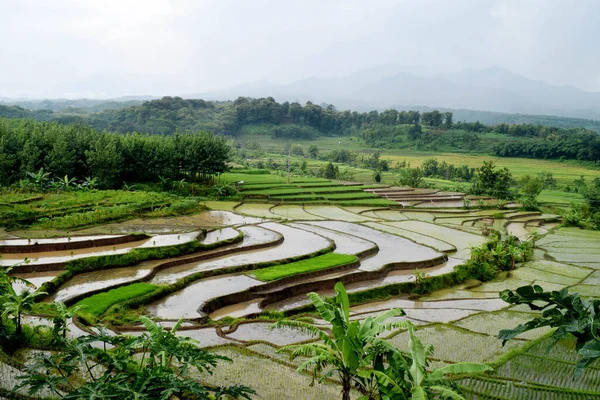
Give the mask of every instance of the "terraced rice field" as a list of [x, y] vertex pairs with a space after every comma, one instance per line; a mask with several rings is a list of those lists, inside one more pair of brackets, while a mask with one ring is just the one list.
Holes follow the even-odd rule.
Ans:
[[[484, 224], [526, 235], [534, 228], [552, 228], [537, 244], [537, 258], [483, 285], [471, 282], [421, 296], [397, 296], [351, 305], [351, 319], [362, 319], [399, 306], [415, 324], [422, 342], [434, 345], [433, 364], [440, 365], [462, 361], [494, 363], [497, 367], [494, 375], [458, 380], [468, 399], [534, 399], [599, 398], [600, 366], [592, 366], [577, 383], [570, 380], [575, 361], [571, 343], [565, 342], [545, 353], [547, 329], [529, 332], [503, 346], [496, 336], [500, 329], [511, 328], [535, 315], [524, 306], [513, 307], [499, 299], [499, 292], [535, 282], [547, 289], [573, 288], [586, 296], [600, 295], [600, 233], [545, 225], [545, 219], [554, 217], [498, 210], [466, 210], [453, 204], [462, 194], [403, 188], [364, 189], [320, 180], [299, 181], [288, 184], [283, 178], [275, 182], [260, 176], [244, 183], [244, 192], [260, 198], [248, 198], [242, 203], [211, 203], [217, 211], [182, 217], [108, 224], [93, 229], [114, 236], [134, 230], [151, 236], [145, 239], [108, 248], [96, 247], [38, 253], [2, 254], [2, 262], [9, 266], [30, 258], [28, 269], [54, 262], [126, 253], [135, 248], [169, 248], [194, 242], [201, 229], [210, 229], [202, 243], [212, 248], [158, 260], [148, 260], [139, 264], [77, 274], [64, 282], [45, 301], [60, 300], [73, 301], [136, 282], [152, 283], [158, 288], [175, 288], [138, 309], [169, 326], [182, 317], [186, 322], [178, 334], [199, 340], [202, 345], [231, 358], [234, 363], [221, 363], [213, 376], [201, 376], [206, 382], [216, 384], [246, 384], [254, 387], [262, 399], [337, 399], [340, 387], [330, 383], [309, 386], [311, 377], [294, 372], [299, 361], [290, 362], [286, 355], [276, 351], [281, 345], [316, 340], [305, 333], [291, 330], [270, 330], [272, 321], [250, 318], [265, 311], [288, 311], [307, 304], [306, 293], [312, 291], [331, 296], [334, 282], [343, 280], [350, 294], [415, 280], [415, 268], [430, 276], [447, 274], [470, 256], [470, 247], [485, 243]], [[375, 196], [393, 208], [367, 204], [347, 205], [345, 196], [360, 192]], [[38, 286], [62, 274], [62, 267], [52, 271], [18, 273]], [[268, 199], [275, 195], [281, 198], [304, 195], [314, 196], [341, 195], [321, 203], [284, 201], [276, 203]], [[0, 361], [1, 388], [13, 385], [17, 370]], [[400, 349], [408, 348], [407, 332], [400, 330], [387, 333], [388, 340]], [[401, 207], [398, 202], [431, 202], [444, 207], [419, 210]], [[139, 326], [116, 326], [115, 333], [139, 335]], [[3, 239], [0, 244], [29, 245], [28, 241]], [[71, 335], [85, 334], [75, 324]], [[317, 319], [314, 324], [324, 329], [328, 328]], [[225, 179], [234, 181], [237, 176], [225, 174]], [[344, 266], [333, 261], [346, 257]], [[28, 315], [29, 323], [41, 322]], [[238, 323], [234, 318], [250, 317]], [[231, 241], [242, 234], [241, 242]], [[108, 236], [93, 235], [94, 240]]]

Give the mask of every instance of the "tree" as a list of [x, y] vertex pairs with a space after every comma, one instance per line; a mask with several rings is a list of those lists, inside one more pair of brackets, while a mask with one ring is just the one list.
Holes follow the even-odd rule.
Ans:
[[165, 400], [187, 398], [209, 399], [238, 398], [250, 399], [250, 395], [256, 392], [244, 386], [217, 387], [204, 385], [191, 378], [191, 373], [211, 373], [219, 361], [232, 361], [225, 357], [214, 354], [198, 347], [198, 342], [189, 338], [177, 336], [176, 332], [181, 324], [181, 320], [171, 330], [167, 330], [146, 317], [140, 317], [147, 331], [139, 337], [111, 336], [102, 331], [98, 336], [89, 335], [70, 340], [63, 340], [60, 353], [38, 353], [19, 378], [22, 382], [15, 389], [27, 387], [30, 396], [34, 396], [45, 390], [52, 392], [58, 397], [71, 400], [98, 399], [160, 399]]
[[417, 122], [416, 124], [410, 127], [409, 130], [408, 135], [409, 139], [414, 141], [420, 139], [420, 138], [422, 134], [422, 130], [421, 126]]
[[419, 167], [415, 168], [408, 168], [401, 170], [399, 182], [402, 185], [411, 187], [415, 188], [424, 187], [423, 173], [422, 169]]
[[373, 177], [375, 182], [378, 183], [382, 182], [381, 181], [381, 174], [379, 170], [376, 170], [374, 173]]
[[521, 200], [523, 207], [527, 210], [538, 210], [538, 205], [537, 198], [543, 189], [544, 185], [543, 181], [538, 177], [533, 177], [529, 175], [525, 175], [519, 179], [519, 185], [521, 193]]
[[91, 175], [97, 178], [98, 182], [98, 186], [105, 188], [111, 188], [116, 186], [120, 182], [119, 175], [122, 165], [122, 160], [119, 141], [116, 137], [107, 134], [103, 134], [91, 145], [90, 150], [85, 151], [88, 169]]
[[509, 304], [527, 304], [531, 310], [541, 311], [541, 315], [512, 329], [500, 330], [498, 337], [505, 343], [522, 333], [536, 328], [548, 326], [556, 329], [552, 334], [553, 338], [557, 341], [570, 336], [577, 340], [576, 350], [580, 357], [576, 365], [573, 380], [579, 378], [585, 369], [600, 358], [600, 299], [583, 299], [576, 293], [569, 294], [567, 289], [556, 291], [545, 292], [540, 285], [518, 287], [515, 291], [505, 290], [500, 293], [500, 297]]
[[295, 156], [304, 156], [304, 151], [301, 145], [297, 144], [293, 144], [292, 146], [291, 144], [290, 150], [291, 154]]
[[552, 189], [556, 188], [557, 184], [557, 180], [556, 179], [551, 172], [547, 171], [543, 171], [538, 174], [538, 178], [542, 181], [544, 185], [544, 189]]
[[58, 134], [52, 146], [52, 147], [44, 161], [51, 173], [56, 176], [64, 176], [72, 174], [77, 161], [75, 153], [72, 148], [72, 141], [68, 138], [66, 134], [61, 132], [63, 134]]
[[401, 309], [390, 310], [381, 314], [376, 318], [369, 316], [363, 321], [350, 321], [349, 299], [343, 284], [339, 281], [335, 286], [336, 296], [331, 303], [327, 302], [316, 293], [309, 293], [308, 296], [321, 318], [331, 324], [332, 337], [328, 336], [325, 332], [311, 324], [305, 322], [293, 320], [283, 320], [274, 324], [272, 328], [290, 327], [307, 332], [320, 339], [323, 343], [312, 343], [286, 346], [278, 351], [291, 351], [291, 359], [299, 357], [310, 357], [298, 367], [298, 371], [310, 369], [315, 379], [320, 374], [319, 383], [332, 376], [337, 374], [342, 386], [342, 400], [349, 400], [352, 386], [365, 395], [370, 389], [359, 372], [370, 364], [375, 351], [383, 347], [390, 347], [378, 336], [382, 333], [391, 329], [407, 326], [405, 322], [385, 323], [389, 318], [405, 314]]
[[318, 146], [316, 144], [312, 144], [309, 146], [308, 153], [310, 158], [316, 159], [318, 158], [319, 150]]
[[7, 286], [3, 289], [4, 293], [0, 298], [0, 307], [3, 317], [12, 316], [15, 323], [16, 329], [15, 333], [17, 337], [20, 337], [22, 332], [22, 326], [21, 321], [23, 312], [31, 311], [35, 302], [35, 298], [48, 294], [44, 292], [33, 292], [28, 289], [26, 289], [20, 293], [17, 293], [12, 284]]
[[325, 170], [324, 177], [327, 179], [335, 179], [336, 177], [335, 167], [334, 166], [332, 162], [329, 162]]
[[475, 170], [475, 175], [473, 184], [471, 188], [472, 193], [478, 195], [488, 195], [498, 199], [511, 199], [515, 196], [512, 189], [515, 182], [509, 170], [505, 167], [501, 169], [497, 170], [494, 161], [484, 161], [483, 165], [479, 168]]

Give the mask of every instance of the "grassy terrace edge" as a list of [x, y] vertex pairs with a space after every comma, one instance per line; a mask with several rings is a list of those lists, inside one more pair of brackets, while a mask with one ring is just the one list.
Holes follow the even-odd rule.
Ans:
[[[241, 273], [258, 269], [270, 267], [283, 264], [288, 264], [294, 262], [317, 257], [331, 252], [336, 249], [333, 241], [329, 246], [320, 250], [311, 253], [279, 260], [261, 263], [247, 264], [225, 268], [198, 272], [194, 273], [182, 278], [171, 284], [162, 285], [152, 292], [120, 303], [108, 309], [107, 314], [113, 312], [118, 313], [124, 309], [128, 309], [132, 310], [139, 307], [147, 305], [168, 295], [183, 289], [195, 281], [211, 277], [235, 273]], [[126, 283], [118, 286], [125, 287], [131, 285], [131, 283]], [[115, 321], [113, 317], [109, 321]]]
[[38, 291], [50, 294], [55, 293], [58, 288], [74, 276], [78, 274], [104, 269], [135, 265], [145, 261], [165, 259], [194, 253], [203, 250], [210, 250], [225, 245], [240, 242], [243, 238], [243, 233], [240, 232], [236, 237], [223, 241], [210, 244], [204, 244], [200, 242], [206, 235], [206, 231], [202, 231], [198, 238], [190, 242], [169, 246], [145, 249], [134, 249], [129, 252], [124, 254], [103, 256], [84, 258], [71, 261], [65, 264], [65, 271], [50, 281], [41, 285]]

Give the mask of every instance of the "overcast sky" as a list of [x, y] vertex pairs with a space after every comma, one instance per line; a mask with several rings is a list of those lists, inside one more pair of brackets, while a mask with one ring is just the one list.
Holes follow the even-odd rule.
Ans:
[[166, 95], [203, 92], [258, 80], [267, 80], [283, 83], [311, 76], [341, 76], [366, 68], [388, 64], [422, 66], [423, 73], [451, 72], [466, 68], [504, 67], [516, 73], [555, 84], [570, 84], [587, 90], [600, 91], [600, 54], [598, 42], [600, 35], [600, 0], [236, 0], [0, 0], [0, 96], [73, 97], [100, 97], [138, 94]]

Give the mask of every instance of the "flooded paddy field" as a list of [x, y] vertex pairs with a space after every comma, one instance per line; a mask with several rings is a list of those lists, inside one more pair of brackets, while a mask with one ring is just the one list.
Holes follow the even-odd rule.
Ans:
[[[286, 354], [276, 352], [280, 346], [314, 340], [309, 334], [289, 329], [273, 330], [265, 312], [289, 312], [309, 304], [305, 293], [313, 291], [325, 296], [332, 296], [335, 279], [347, 279], [346, 288], [351, 295], [423, 279], [444, 276], [469, 259], [471, 246], [478, 246], [489, 240], [481, 233], [485, 224], [525, 239], [535, 231], [546, 236], [536, 241], [536, 257], [491, 281], [466, 283], [421, 295], [391, 295], [350, 305], [351, 318], [360, 320], [400, 307], [407, 314], [396, 319], [414, 321], [420, 339], [435, 346], [433, 361], [438, 366], [462, 361], [496, 363], [499, 359], [495, 382], [472, 378], [459, 380], [469, 399], [483, 398], [496, 390], [508, 390], [504, 385], [513, 384], [511, 393], [538, 399], [542, 385], [555, 385], [567, 390], [592, 390], [597, 378], [597, 369], [591, 369], [577, 385], [567, 382], [574, 364], [566, 343], [546, 354], [540, 350], [548, 329], [527, 332], [503, 346], [496, 336], [499, 330], [511, 328], [532, 318], [533, 312], [522, 306], [512, 306], [500, 299], [499, 292], [535, 283], [548, 290], [573, 289], [585, 296], [597, 296], [600, 291], [600, 237], [598, 233], [572, 228], [562, 228], [555, 222], [546, 222], [552, 215], [496, 209], [464, 210], [460, 194], [426, 190], [411, 191], [406, 188], [365, 189], [379, 196], [430, 202], [426, 210], [360, 206], [257, 203], [224, 203], [221, 209], [190, 216], [114, 223], [83, 230], [77, 240], [108, 238], [133, 232], [151, 235], [147, 239], [106, 247], [93, 247], [69, 251], [16, 254], [2, 254], [1, 265], [15, 265], [28, 259], [30, 265], [109, 255], [125, 254], [133, 249], [169, 248], [195, 240], [204, 228], [209, 232], [199, 240], [212, 249], [127, 266], [79, 273], [64, 282], [43, 301], [67, 301], [141, 280], [166, 288], [183, 281], [185, 285], [156, 298], [138, 310], [170, 327], [181, 318], [186, 322], [177, 334], [198, 340], [200, 345], [232, 358], [235, 362], [222, 364], [207, 381], [214, 384], [234, 383], [251, 385], [264, 399], [297, 398], [336, 398], [339, 387], [328, 384], [309, 386], [310, 377], [293, 372], [298, 360], [290, 362]], [[265, 282], [253, 277], [252, 269], [279, 265], [283, 271], [295, 259], [316, 259], [321, 253], [358, 256], [358, 262], [349, 269], [313, 271]], [[62, 270], [15, 273], [38, 286], [59, 276]], [[405, 350], [408, 346], [408, 334], [398, 329], [385, 334], [391, 344]], [[140, 326], [114, 326], [115, 333], [140, 335]], [[539, 368], [543, 363], [560, 373], [555, 382]], [[280, 189], [260, 186], [254, 190], [297, 190], [282, 183]], [[86, 330], [73, 323], [73, 335], [84, 335]], [[8, 367], [0, 362], [3, 373], [14, 374]], [[315, 319], [315, 325], [326, 330], [325, 322]], [[26, 245], [32, 242], [22, 239], [11, 243]], [[66, 235], [52, 240], [58, 242], [68, 240]], [[238, 242], [229, 242], [240, 234], [244, 237]], [[1, 245], [14, 239], [2, 237]], [[36, 316], [28, 316], [29, 322], [34, 324]], [[301, 395], [290, 390], [290, 386], [297, 388]], [[513, 351], [524, 347], [529, 346], [524, 352]], [[252, 319], [262, 313], [264, 319]]]

